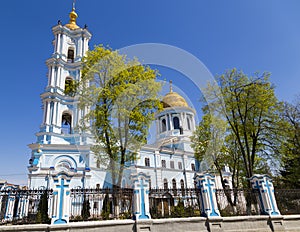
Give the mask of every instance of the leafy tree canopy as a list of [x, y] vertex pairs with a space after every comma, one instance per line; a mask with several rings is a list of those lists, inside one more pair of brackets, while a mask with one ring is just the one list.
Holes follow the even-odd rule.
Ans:
[[80, 127], [81, 130], [91, 132], [95, 140], [95, 144], [91, 149], [98, 157], [102, 164], [108, 168], [111, 172], [112, 184], [120, 186], [123, 172], [126, 162], [134, 160], [140, 148], [146, 141], [148, 130], [151, 123], [154, 119], [154, 113], [161, 108], [160, 100], [157, 95], [161, 88], [160, 83], [156, 82], [157, 71], [153, 70], [149, 67], [141, 64], [137, 59], [130, 60], [124, 55], [119, 54], [118, 52], [100, 45], [95, 47], [94, 50], [88, 51], [87, 55], [83, 60], [82, 77], [78, 84], [79, 106], [85, 116], [82, 121]]
[[[279, 154], [277, 143], [281, 138], [280, 128], [284, 125], [280, 119], [279, 114], [282, 104], [278, 102], [274, 92], [274, 88], [269, 79], [270, 73], [256, 74], [250, 77], [240, 71], [233, 69], [216, 78], [219, 85], [209, 84], [204, 91], [205, 99], [201, 99], [204, 103], [203, 111], [204, 115], [192, 139], [196, 155], [199, 159], [210, 160], [209, 165], [217, 169], [221, 175], [224, 165], [228, 165], [233, 173], [232, 177], [233, 187], [238, 187], [240, 184], [249, 186], [247, 179], [257, 173], [270, 173], [270, 165], [273, 161], [277, 166]], [[239, 177], [244, 176], [244, 178]]]

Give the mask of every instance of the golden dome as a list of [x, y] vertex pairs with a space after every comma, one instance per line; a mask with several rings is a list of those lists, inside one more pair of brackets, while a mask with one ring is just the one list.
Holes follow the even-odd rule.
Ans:
[[172, 81], [170, 81], [170, 92], [165, 95], [162, 100], [163, 106], [164, 108], [173, 107], [188, 107], [188, 105], [186, 101], [182, 96], [175, 92], [173, 92], [172, 87]]
[[76, 20], [78, 17], [77, 12], [76, 14], [75, 9], [73, 6], [73, 8], [69, 15], [70, 20], [68, 24], [64, 25], [67, 27], [72, 30], [78, 29], [80, 27], [76, 24]]

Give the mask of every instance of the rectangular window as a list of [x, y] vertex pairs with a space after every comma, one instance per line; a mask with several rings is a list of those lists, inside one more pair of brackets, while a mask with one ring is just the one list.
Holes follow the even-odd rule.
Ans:
[[170, 168], [174, 169], [174, 161], [170, 161]]
[[149, 167], [150, 165], [150, 159], [149, 158], [145, 158], [145, 166]]

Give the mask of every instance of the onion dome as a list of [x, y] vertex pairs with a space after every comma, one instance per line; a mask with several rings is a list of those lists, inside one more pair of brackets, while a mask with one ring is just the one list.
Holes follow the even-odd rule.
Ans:
[[75, 7], [73, 6], [72, 10], [69, 15], [70, 20], [68, 24], [64, 25], [68, 28], [72, 30], [75, 30], [79, 28], [80, 27], [76, 24], [76, 20], [78, 17], [77, 13], [75, 11]]
[[172, 85], [172, 81], [170, 81], [170, 92], [165, 95], [162, 100], [163, 106], [164, 108], [173, 107], [188, 107], [188, 105], [186, 101], [182, 96], [175, 92], [173, 92]]

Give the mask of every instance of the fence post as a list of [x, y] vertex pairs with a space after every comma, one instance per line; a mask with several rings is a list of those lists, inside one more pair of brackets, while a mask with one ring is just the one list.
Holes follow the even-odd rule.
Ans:
[[149, 176], [144, 173], [140, 172], [140, 173], [131, 175], [131, 180], [132, 180], [134, 196], [133, 203], [133, 216], [134, 220], [145, 219], [151, 219], [149, 203], [149, 184], [150, 176]]
[[200, 195], [201, 211], [203, 216], [208, 217], [220, 217], [220, 213], [218, 209], [215, 193], [216, 189], [215, 181], [215, 177], [208, 173], [204, 173], [206, 174], [196, 175], [195, 178], [194, 178], [197, 184], [197, 187], [200, 191]]
[[51, 220], [51, 224], [65, 224], [69, 222], [70, 204], [70, 189], [69, 185], [71, 178], [66, 176], [67, 175], [59, 175], [55, 177], [53, 177], [54, 181], [53, 197], [54, 199], [53, 203], [54, 205]]
[[255, 175], [250, 178], [250, 181], [253, 189], [257, 189], [259, 192], [259, 201], [261, 208], [262, 214], [272, 216], [276, 216], [280, 215], [280, 213], [278, 209], [274, 193], [274, 188], [272, 183], [272, 179], [267, 175]]

